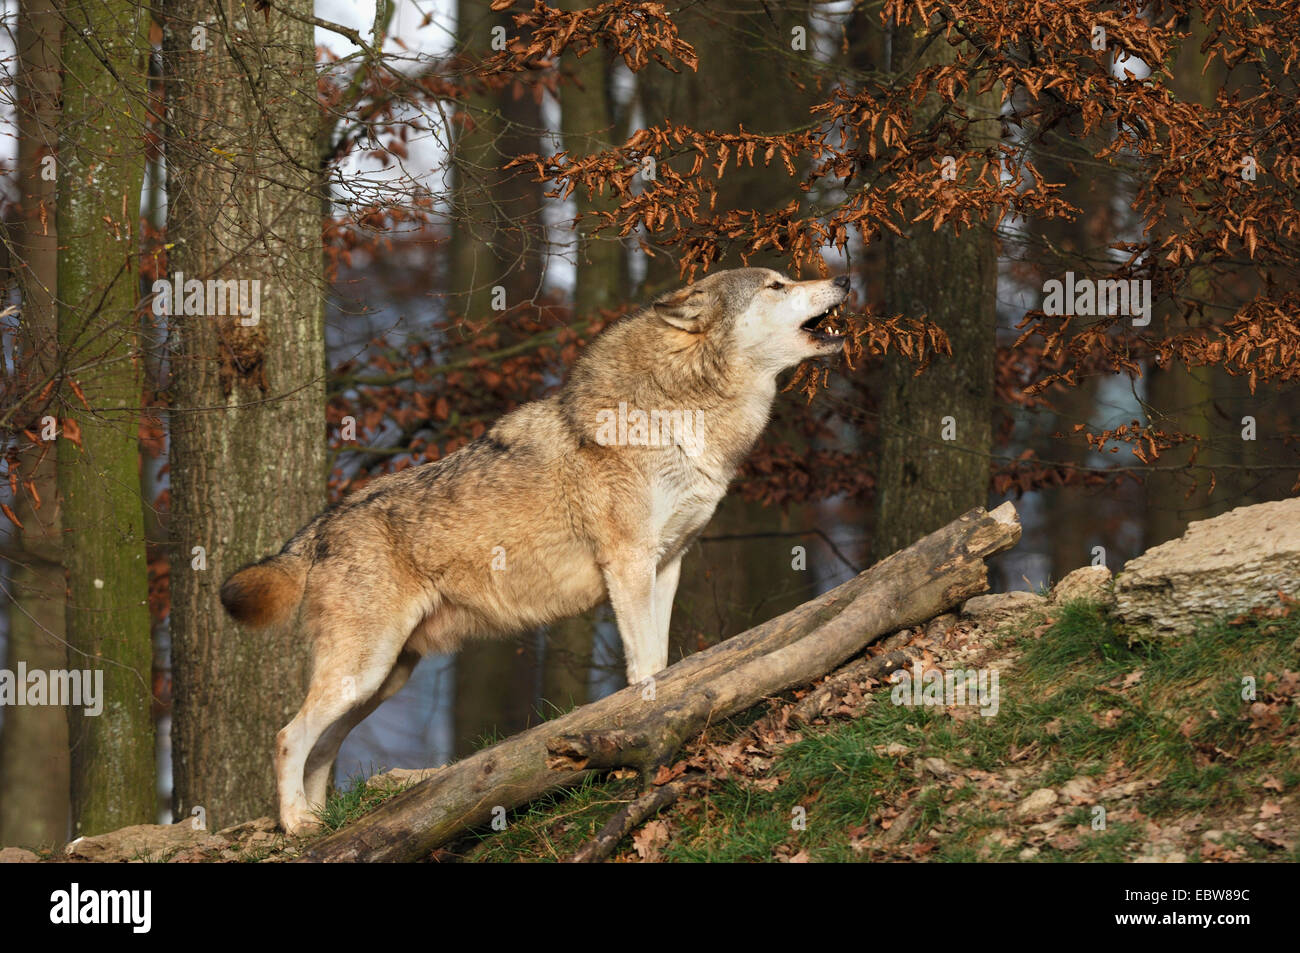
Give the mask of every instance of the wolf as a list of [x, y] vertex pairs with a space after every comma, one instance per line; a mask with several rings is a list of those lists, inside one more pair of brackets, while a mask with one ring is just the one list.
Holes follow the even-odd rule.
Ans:
[[667, 667], [669, 622], [683, 554], [707, 523], [768, 421], [780, 372], [805, 360], [842, 351], [845, 335], [837, 320], [849, 291], [848, 278], [799, 281], [767, 268], [744, 268], [717, 272], [669, 293], [607, 327], [581, 353], [566, 384], [554, 394], [509, 412], [479, 439], [438, 461], [383, 476], [311, 520], [279, 552], [232, 574], [219, 593], [231, 617], [253, 628], [286, 623], [297, 610], [313, 648], [313, 672], [302, 708], [277, 737], [275, 754], [280, 822], [293, 835], [315, 827], [313, 810], [324, 803], [331, 764], [349, 731], [404, 684], [422, 654], [454, 651], [467, 639], [515, 632], [578, 614], [608, 598], [616, 617], [630, 685]]

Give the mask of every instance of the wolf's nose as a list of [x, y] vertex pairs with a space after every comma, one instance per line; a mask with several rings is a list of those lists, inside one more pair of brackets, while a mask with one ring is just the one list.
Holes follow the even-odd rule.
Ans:
[[847, 275], [842, 275], [833, 279], [833, 283], [838, 287], [844, 290], [848, 290], [850, 288], [851, 280]]

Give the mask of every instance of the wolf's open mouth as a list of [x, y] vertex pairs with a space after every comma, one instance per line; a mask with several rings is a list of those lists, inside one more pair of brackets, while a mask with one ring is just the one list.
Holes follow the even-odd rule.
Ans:
[[831, 341], [843, 336], [845, 332], [838, 321], [841, 315], [841, 306], [838, 304], [811, 318], [800, 325], [801, 329], [820, 341]]

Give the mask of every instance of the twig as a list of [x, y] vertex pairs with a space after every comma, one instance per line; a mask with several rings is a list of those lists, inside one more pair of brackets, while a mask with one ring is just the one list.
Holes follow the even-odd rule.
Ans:
[[850, 684], [869, 678], [877, 678], [907, 665], [916, 653], [904, 649], [886, 653], [878, 656], [861, 659], [846, 666], [830, 676], [819, 686], [798, 702], [791, 713], [791, 722], [807, 724], [824, 713], [833, 698], [838, 697]]
[[568, 863], [591, 863], [601, 861], [610, 855], [621, 840], [631, 831], [647, 819], [675, 801], [695, 778], [682, 778], [651, 790], [633, 800], [611, 818], [596, 836], [581, 847], [568, 859]]

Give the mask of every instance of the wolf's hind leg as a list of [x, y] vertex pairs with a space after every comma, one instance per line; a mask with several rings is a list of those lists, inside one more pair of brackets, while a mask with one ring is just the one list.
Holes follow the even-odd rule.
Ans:
[[[316, 659], [308, 693], [297, 715], [278, 733], [275, 756], [281, 822], [288, 834], [299, 834], [317, 825], [312, 809], [305, 792], [305, 771], [309, 756], [324, 734], [355, 707], [378, 692], [393, 669], [410, 627], [398, 630], [390, 629], [365, 638], [334, 636], [326, 632], [316, 639]], [[358, 646], [365, 646], [359, 658]]]
[[310, 752], [305, 766], [305, 795], [309, 805], [316, 806], [325, 804], [330, 773], [341, 746], [349, 733], [384, 701], [396, 694], [408, 680], [420, 657], [417, 653], [405, 649], [398, 657], [391, 670], [377, 691], [368, 699], [362, 700], [327, 728]]

